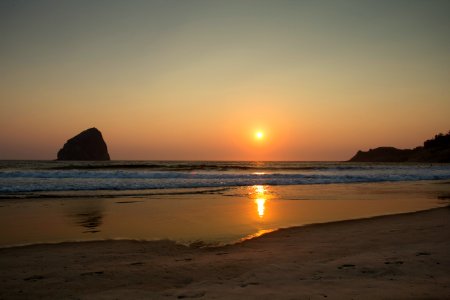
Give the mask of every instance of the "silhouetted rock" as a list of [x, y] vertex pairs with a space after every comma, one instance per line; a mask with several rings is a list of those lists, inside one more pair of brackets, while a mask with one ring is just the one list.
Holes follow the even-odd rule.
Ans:
[[110, 160], [110, 158], [105, 141], [104, 141], [101, 133], [98, 129], [94, 128], [90, 128], [82, 132], [74, 137], [70, 139], [64, 144], [63, 148], [58, 151], [57, 158], [59, 160], [99, 160], [103, 161], [106, 160]]
[[371, 149], [366, 152], [362, 151], [358, 151], [357, 154], [349, 161], [368, 162], [403, 162], [408, 160], [411, 150], [403, 150], [392, 147], [378, 147], [380, 148]]
[[428, 140], [424, 142], [424, 148], [427, 149], [435, 149], [450, 148], [450, 131], [445, 135], [441, 133], [436, 135], [435, 136], [433, 139]]
[[382, 147], [371, 149], [368, 151], [358, 151], [350, 160], [350, 162], [431, 162], [446, 163], [450, 162], [450, 131], [447, 135], [441, 134], [436, 135], [433, 139], [425, 141], [423, 147], [417, 147], [413, 149], [399, 149], [392, 147]]

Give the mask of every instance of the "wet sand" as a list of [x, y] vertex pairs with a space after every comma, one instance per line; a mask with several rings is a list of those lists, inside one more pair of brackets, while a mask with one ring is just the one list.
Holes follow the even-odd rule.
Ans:
[[182, 246], [169, 241], [148, 242], [130, 241], [109, 241], [49, 244], [0, 249], [0, 299], [177, 299], [189, 298], [206, 299], [436, 299], [448, 299], [450, 292], [450, 209], [445, 207], [420, 212], [336, 222], [283, 229], [233, 245], [211, 248], [201, 248]]
[[446, 201], [439, 198], [450, 193], [450, 185], [448, 181], [420, 181], [416, 182], [397, 182], [342, 184], [278, 186], [254, 186], [213, 189], [158, 190], [134, 191], [134, 195], [120, 195], [103, 191], [95, 193], [90, 192], [74, 193], [69, 192], [39, 195], [30, 195], [37, 198], [5, 199], [0, 200], [0, 247], [15, 245], [112, 239], [147, 240], [156, 240], [167, 239], [186, 244], [199, 240], [212, 244], [233, 243], [243, 238], [276, 229], [316, 223], [322, 223], [425, 210], [445, 205]]

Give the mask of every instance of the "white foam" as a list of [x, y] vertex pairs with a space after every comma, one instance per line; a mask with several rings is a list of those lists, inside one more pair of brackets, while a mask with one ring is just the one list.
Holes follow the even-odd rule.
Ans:
[[19, 169], [0, 170], [0, 193], [14, 193], [40, 191], [110, 190], [130, 190], [176, 188], [215, 187], [258, 185], [324, 184], [392, 181], [441, 180], [450, 179], [450, 165], [345, 165], [332, 164], [328, 168], [321, 165], [317, 168], [311, 167], [304, 169], [299, 168], [295, 170], [278, 168], [276, 172], [228, 171], [183, 171], [119, 170], [104, 170], [100, 169], [90, 170], [41, 170]]

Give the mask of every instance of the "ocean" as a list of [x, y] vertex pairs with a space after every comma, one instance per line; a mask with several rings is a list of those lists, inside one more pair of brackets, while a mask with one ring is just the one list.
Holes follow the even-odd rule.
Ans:
[[353, 183], [388, 182], [428, 180], [443, 180], [450, 179], [450, 164], [375, 163], [323, 162], [263, 162], [241, 161], [121, 161], [99, 162], [23, 161], [0, 161], [0, 194], [7, 195], [23, 193], [67, 191], [129, 191], [159, 189], [179, 189], [228, 187], [262, 185], [297, 185], [320, 184]]
[[29, 244], [112, 239], [153, 240], [169, 239], [184, 244], [205, 244], [212, 245], [232, 243], [257, 236], [281, 228], [415, 211], [448, 205], [450, 190], [450, 164], [391, 164], [334, 162], [292, 162], [184, 161], [119, 161], [97, 162], [21, 161], [0, 161], [0, 247]]

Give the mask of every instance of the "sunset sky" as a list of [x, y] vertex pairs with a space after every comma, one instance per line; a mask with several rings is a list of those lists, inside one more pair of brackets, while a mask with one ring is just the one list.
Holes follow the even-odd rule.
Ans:
[[[103, 133], [112, 159], [249, 160], [348, 160], [357, 150], [389, 145], [402, 148], [414, 147], [438, 133], [450, 131], [450, 1], [364, 1], [282, 1], [212, 1], [4, 1], [0, 0], [0, 159], [54, 159], [65, 141], [83, 130], [95, 126]], [[258, 131], [263, 133], [262, 138], [255, 138]]]

